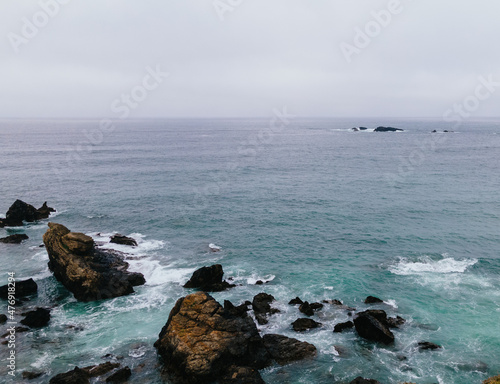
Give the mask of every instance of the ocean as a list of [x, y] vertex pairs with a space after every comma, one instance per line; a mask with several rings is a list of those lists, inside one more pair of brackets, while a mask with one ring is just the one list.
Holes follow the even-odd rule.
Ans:
[[[236, 305], [263, 291], [273, 295], [281, 312], [271, 316], [268, 325], [258, 326], [262, 333], [279, 333], [315, 344], [319, 352], [317, 359], [263, 369], [261, 373], [266, 383], [348, 383], [358, 375], [392, 384], [408, 381], [419, 384], [473, 384], [500, 373], [500, 174], [500, 119], [466, 120], [454, 124], [435, 119], [343, 119], [284, 117], [276, 114], [262, 119], [144, 119], [117, 121], [110, 127], [97, 120], [0, 120], [0, 211], [3, 215], [17, 198], [39, 207], [46, 201], [58, 211], [48, 219], [14, 228], [0, 228], [0, 238], [15, 233], [26, 233], [30, 239], [19, 245], [0, 244], [0, 286], [7, 283], [7, 272], [14, 272], [18, 280], [32, 277], [39, 285], [38, 296], [18, 309], [17, 320], [24, 309], [33, 306], [53, 307], [49, 326], [16, 335], [16, 377], [7, 376], [7, 347], [0, 344], [0, 376], [4, 382], [23, 382], [22, 371], [45, 372], [29, 383], [47, 383], [50, 377], [68, 370], [104, 362], [105, 354], [132, 368], [134, 383], [161, 383], [160, 366], [153, 346], [176, 300], [193, 291], [181, 287], [197, 268], [218, 263], [224, 267], [225, 277], [239, 286], [213, 295], [218, 301], [230, 300]], [[80, 303], [58, 282], [47, 267], [48, 255], [40, 245], [49, 220], [59, 223], [74, 231], [89, 234], [103, 247], [126, 251], [131, 270], [143, 273], [147, 282], [131, 295], [98, 302]], [[312, 317], [324, 326], [306, 333], [294, 333], [290, 324], [302, 314], [287, 302], [297, 296], [310, 302], [336, 298], [355, 309], [379, 308], [408, 320], [405, 325], [395, 331], [395, 345], [383, 346], [363, 340], [354, 332], [332, 333], [334, 325], [349, 319], [347, 312], [328, 305]], [[140, 244], [134, 248], [108, 243], [113, 232], [134, 237]], [[441, 350], [420, 352], [416, 344], [426, 340], [443, 346]], [[379, 125], [401, 127], [405, 132], [372, 132]], [[385, 303], [374, 305], [363, 304], [368, 294], [382, 298]], [[220, 252], [209, 252], [210, 242], [222, 248]], [[7, 303], [0, 300], [0, 313], [7, 313]], [[356, 126], [369, 127], [364, 131], [351, 131]], [[269, 281], [263, 285], [254, 285], [257, 280]]]

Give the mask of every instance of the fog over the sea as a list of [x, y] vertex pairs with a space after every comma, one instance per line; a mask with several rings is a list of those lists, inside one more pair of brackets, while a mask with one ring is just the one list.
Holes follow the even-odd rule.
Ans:
[[1, 0], [0, 8], [0, 118], [75, 117], [125, 117], [127, 107], [129, 117], [185, 117], [268, 116], [274, 108], [286, 106], [289, 113], [300, 116], [385, 116], [440, 117], [457, 103], [474, 117], [499, 116], [500, 86], [500, 51], [497, 46], [500, 38], [500, 2], [496, 0], [461, 1], [399, 0], [194, 0], [146, 0]]

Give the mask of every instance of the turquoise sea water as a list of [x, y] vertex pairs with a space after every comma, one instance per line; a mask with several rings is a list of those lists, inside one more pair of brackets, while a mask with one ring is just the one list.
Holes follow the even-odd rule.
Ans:
[[[48, 256], [40, 244], [48, 220], [16, 228], [0, 228], [0, 238], [13, 233], [27, 233], [30, 239], [20, 245], [0, 245], [0, 285], [7, 283], [7, 272], [15, 272], [18, 279], [33, 277], [40, 287], [38, 297], [24, 306], [54, 306], [49, 327], [17, 335], [17, 375], [13, 382], [22, 382], [22, 370], [48, 372], [32, 383], [46, 383], [51, 376], [74, 368], [100, 363], [107, 353], [123, 358], [119, 362], [132, 368], [136, 383], [162, 383], [153, 345], [175, 301], [191, 291], [181, 287], [197, 267], [222, 263], [226, 278], [232, 277], [239, 287], [212, 295], [221, 302], [226, 298], [237, 304], [263, 291], [274, 295], [281, 313], [272, 316], [261, 333], [280, 333], [316, 344], [319, 354], [316, 360], [262, 370], [266, 383], [346, 383], [360, 375], [391, 384], [406, 381], [422, 384], [473, 384], [500, 373], [500, 196], [500, 120], [464, 121], [459, 127], [433, 120], [399, 119], [292, 119], [280, 129], [271, 128], [269, 119], [134, 120], [120, 122], [112, 132], [101, 131], [97, 120], [62, 121], [0, 121], [0, 212], [4, 213], [17, 198], [39, 207], [45, 200], [58, 211], [50, 220], [91, 235], [106, 248], [113, 231], [139, 239], [139, 247], [112, 246], [129, 254], [130, 270], [143, 272], [148, 282], [133, 295], [95, 303], [79, 303], [54, 279], [47, 266]], [[386, 303], [376, 306], [408, 320], [405, 326], [395, 332], [396, 344], [388, 348], [361, 340], [354, 332], [332, 333], [335, 324], [349, 319], [346, 312], [327, 306], [313, 317], [324, 327], [304, 334], [294, 333], [290, 325], [301, 314], [287, 302], [296, 296], [309, 301], [337, 299], [360, 310], [369, 307], [362, 302], [368, 294], [382, 298]], [[406, 129], [400, 133], [351, 132], [351, 126], [390, 125]], [[418, 352], [417, 341], [431, 341], [444, 346], [439, 352]], [[9, 382], [6, 364], [0, 364], [0, 376]], [[209, 242], [222, 247], [222, 252], [209, 253]], [[5, 360], [8, 349], [0, 344], [0, 359]], [[272, 280], [264, 286], [253, 285], [257, 279]], [[1, 301], [0, 313], [6, 313], [6, 303]], [[429, 133], [453, 129], [455, 133]]]

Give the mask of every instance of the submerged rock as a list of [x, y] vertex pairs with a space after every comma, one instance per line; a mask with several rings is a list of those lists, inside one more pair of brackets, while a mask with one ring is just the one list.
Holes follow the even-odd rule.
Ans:
[[313, 320], [314, 319], [304, 318], [300, 318], [293, 322], [292, 325], [294, 331], [299, 332], [303, 332], [312, 329], [320, 327], [322, 324]]
[[424, 350], [433, 350], [440, 349], [443, 347], [439, 345], [431, 342], [421, 341], [422, 342], [418, 342], [418, 344], [419, 350], [423, 351]]
[[25, 234], [15, 234], [2, 238], [0, 238], [0, 242], [8, 244], [19, 244], [24, 240], [26, 240], [30, 238]]
[[294, 361], [315, 357], [318, 354], [315, 346], [309, 343], [300, 341], [296, 339], [276, 334], [265, 334], [263, 338], [264, 345], [272, 358], [281, 365], [284, 365]]
[[354, 327], [354, 323], [351, 321], [346, 321], [348, 322], [339, 323], [334, 326], [334, 328], [333, 332], [340, 333], [338, 332], [343, 332], [344, 330], [353, 328]]
[[[37, 293], [38, 286], [34, 280], [32, 278], [25, 280], [16, 281], [15, 290], [15, 294], [16, 298], [26, 297]], [[7, 300], [8, 295], [8, 283], [7, 285], [0, 286], [0, 298]]]
[[400, 328], [398, 327], [406, 323], [406, 320], [403, 318], [399, 316], [396, 317], [388, 318], [387, 321], [389, 328]]
[[36, 310], [30, 311], [24, 314], [25, 318], [21, 320], [21, 324], [34, 328], [39, 328], [47, 325], [51, 317], [49, 309], [41, 308], [37, 308]]
[[37, 209], [33, 205], [28, 204], [21, 200], [16, 200], [11, 206], [7, 212], [5, 219], [0, 219], [0, 227], [7, 226], [22, 226], [24, 221], [28, 222], [32, 222], [43, 219], [48, 218], [51, 212], [56, 212], [53, 208], [48, 207], [46, 201], [41, 208]]
[[44, 374], [44, 372], [25, 371], [24, 372], [23, 370], [22, 375], [23, 379], [30, 380], [36, 379]]
[[42, 237], [49, 256], [49, 268], [63, 285], [74, 294], [75, 298], [80, 301], [91, 301], [116, 297], [126, 295], [134, 292], [133, 287], [145, 283], [144, 276], [140, 273], [127, 272], [128, 263], [123, 260], [123, 255], [115, 251], [97, 249], [90, 237], [80, 233], [74, 233], [62, 225], [54, 223], [48, 223], [49, 229]]
[[362, 377], [357, 377], [352, 381], [348, 384], [380, 384], [380, 382], [376, 380], [372, 379], [366, 379]]
[[159, 335], [159, 339], [154, 344], [162, 358], [167, 371], [174, 376], [179, 383], [207, 383], [218, 378], [224, 377], [228, 368], [232, 366], [260, 369], [269, 364], [270, 356], [264, 346], [255, 324], [249, 316], [235, 316], [224, 309], [218, 302], [205, 292], [198, 292], [179, 299], [170, 313], [168, 320]]
[[136, 246], [138, 245], [135, 239], [125, 236], [118, 234], [116, 234], [111, 237], [110, 242], [111, 243], [119, 244], [124, 245], [132, 246]]
[[393, 343], [395, 339], [393, 334], [389, 329], [387, 322], [387, 316], [384, 310], [370, 310], [359, 313], [354, 320], [354, 324], [357, 332], [360, 336], [368, 340], [389, 344]]
[[190, 279], [184, 286], [184, 288], [194, 288], [209, 292], [217, 292], [222, 291], [235, 286], [234, 285], [222, 280], [224, 272], [220, 264], [216, 264], [209, 267], [203, 267], [195, 271]]
[[255, 316], [259, 325], [263, 325], [268, 323], [267, 317], [272, 314], [281, 312], [279, 310], [270, 306], [270, 303], [276, 300], [273, 296], [266, 293], [258, 293], [253, 299], [252, 303], [252, 307], [254, 311]]

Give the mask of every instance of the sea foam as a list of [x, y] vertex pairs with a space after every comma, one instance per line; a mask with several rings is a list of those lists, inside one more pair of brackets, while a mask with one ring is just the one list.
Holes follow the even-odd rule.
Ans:
[[454, 273], [464, 273], [467, 268], [477, 263], [478, 259], [471, 259], [457, 260], [450, 257], [446, 257], [440, 260], [434, 260], [426, 256], [418, 261], [409, 261], [405, 259], [400, 260], [396, 265], [389, 267], [389, 271], [398, 275], [411, 275], [427, 273], [445, 274]]

